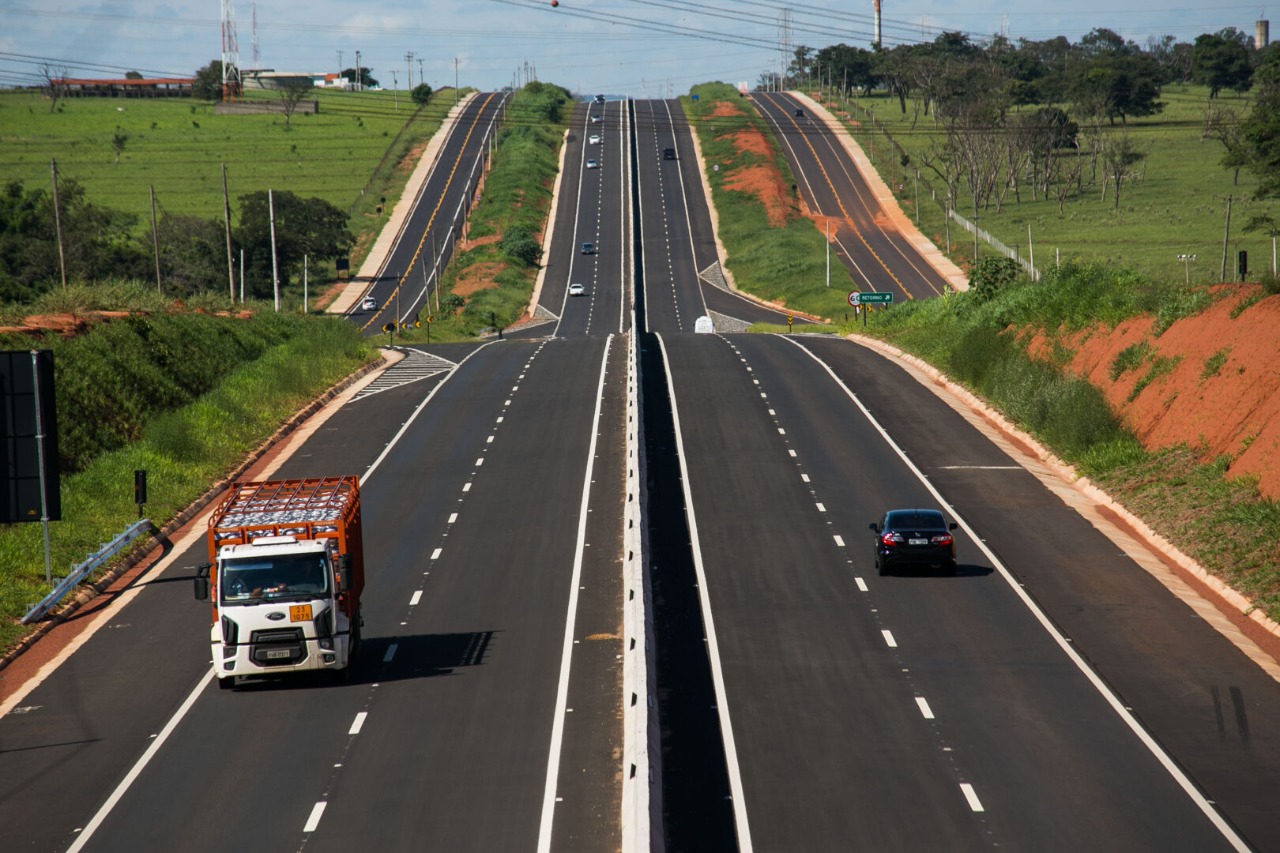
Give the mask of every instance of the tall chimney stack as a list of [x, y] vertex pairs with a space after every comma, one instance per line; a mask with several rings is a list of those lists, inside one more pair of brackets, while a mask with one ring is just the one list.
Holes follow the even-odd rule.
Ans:
[[873, 0], [874, 12], [874, 36], [873, 47], [877, 49], [881, 48], [881, 0]]

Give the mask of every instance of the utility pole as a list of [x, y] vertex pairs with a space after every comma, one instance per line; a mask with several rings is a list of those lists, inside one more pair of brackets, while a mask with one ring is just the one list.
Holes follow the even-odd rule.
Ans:
[[419, 83], [421, 84], [425, 82], [423, 67], [423, 59], [418, 57], [417, 61], [419, 66]]
[[393, 78], [393, 100], [394, 108], [398, 113], [398, 85], [397, 74], [395, 70], [391, 71]]
[[221, 165], [224, 200], [224, 225], [226, 241], [229, 282], [229, 297], [233, 305], [235, 301], [235, 282], [234, 263], [230, 222], [231, 216], [227, 183], [227, 171], [225, 161]]
[[457, 57], [454, 58], [455, 72], [455, 85], [454, 89], [455, 93], [455, 105], [459, 102], [458, 83], [458, 63], [459, 61]]
[[279, 292], [278, 263], [277, 257], [273, 197], [273, 191], [269, 188], [269, 210], [270, 232], [272, 252], [273, 291], [274, 297], [274, 309], [278, 314], [280, 301]]
[[149, 185], [151, 214], [153, 237], [153, 249], [155, 264], [157, 287], [157, 293], [162, 295], [161, 282], [161, 271], [159, 253], [155, 195], [153, 185]]
[[50, 159], [49, 163], [54, 171], [54, 228], [58, 235], [58, 266], [63, 272], [63, 290], [67, 289], [67, 251], [63, 246], [63, 212], [58, 201], [58, 160]]
[[356, 91], [363, 91], [363, 74], [360, 65], [360, 52], [358, 49], [355, 53], [356, 61], [355, 69], [356, 83], [355, 87]]
[[1223, 243], [1220, 277], [1219, 280], [1225, 282], [1226, 278], [1228, 246], [1232, 200], [1232, 195], [1228, 195], [1227, 199], [1226, 214]]
[[405, 54], [407, 73], [407, 90], [411, 92], [413, 88], [412, 77], [412, 61], [414, 57], [414, 53], [410, 51]]

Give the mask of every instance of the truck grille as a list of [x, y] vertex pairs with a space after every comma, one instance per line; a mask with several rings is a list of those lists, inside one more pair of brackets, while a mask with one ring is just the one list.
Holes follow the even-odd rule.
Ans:
[[307, 650], [302, 628], [282, 629], [252, 631], [250, 641], [250, 658], [258, 666], [267, 667], [296, 665], [307, 658]]

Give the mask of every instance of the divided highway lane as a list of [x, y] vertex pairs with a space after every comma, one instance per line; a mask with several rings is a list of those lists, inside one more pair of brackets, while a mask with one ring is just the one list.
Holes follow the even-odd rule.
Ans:
[[[350, 849], [353, 844], [393, 850], [532, 849], [556, 831], [571, 840], [555, 849], [616, 847], [617, 702], [617, 568], [622, 530], [616, 495], [600, 492], [618, 483], [624, 365], [615, 353], [605, 372], [609, 338], [433, 350], [461, 364], [449, 381], [434, 377], [353, 402], [335, 415], [277, 475], [303, 476], [375, 465], [364, 486], [367, 565], [365, 652], [355, 683], [336, 688], [305, 679], [250, 685], [231, 693], [214, 690], [208, 679], [207, 606], [190, 600], [189, 572], [181, 568], [204, 559], [198, 542], [168, 570], [23, 702], [29, 711], [0, 719], [0, 774], [7, 786], [0, 804], [7, 837], [33, 849], [67, 849], [106, 799], [112, 806], [85, 845], [90, 850]], [[111, 795], [185, 698], [190, 707], [127, 790]], [[567, 667], [566, 651], [591, 662], [585, 669]], [[566, 721], [570, 696], [584, 718]], [[595, 458], [614, 460], [614, 472], [595, 469]]]
[[[946, 293], [950, 288], [946, 280], [921, 257], [894, 224], [893, 217], [885, 212], [846, 151], [826, 125], [808, 115], [804, 105], [786, 93], [754, 93], [750, 97], [773, 131], [795, 175], [804, 200], [815, 213], [832, 218], [836, 224], [833, 238], [841, 250], [837, 253], [861, 291], [891, 291], [897, 300], [933, 297]], [[805, 113], [797, 117], [796, 109]]]
[[475, 96], [457, 116], [438, 154], [435, 165], [421, 187], [392, 249], [367, 292], [380, 305], [375, 311], [365, 311], [357, 304], [348, 315], [365, 331], [378, 332], [385, 323], [409, 320], [429, 311], [425, 301], [451, 257], [453, 248], [470, 206], [469, 197], [475, 190], [491, 142], [510, 96], [506, 93], [482, 93]]
[[[1231, 849], [1231, 829], [1152, 749], [1064, 651], [1082, 644], [1052, 637], [975, 541], [962, 534], [960, 577], [874, 577], [868, 523], [892, 505], [937, 505], [938, 501], [893, 451], [842, 387], [792, 340], [775, 337], [663, 337], [673, 382], [709, 641], [717, 672], [740, 844], [746, 849], [989, 849], [994, 846], [1034, 850]], [[908, 439], [911, 459], [929, 474], [951, 471], [957, 509], [1038, 599], [1075, 591], [1053, 605], [1100, 629], [1109, 619], [1113, 640], [1098, 629], [1082, 652], [1102, 654], [1131, 670], [1176, 668], [1178, 657], [1151, 663], [1125, 619], [1146, 612], [1137, 624], [1184, 631], [1194, 621], [1096, 532], [1001, 455], [965, 421], [894, 366], [842, 341], [805, 342], [823, 354], [874, 413], [900, 413], [889, 433]], [[1217, 677], [1247, 685], [1251, 714], [1261, 714], [1260, 742], [1221, 749], [1251, 763], [1275, 754], [1270, 712], [1258, 708], [1276, 694], [1239, 655]], [[1250, 841], [1274, 848], [1274, 829], [1254, 820], [1261, 799], [1227, 815], [1249, 826]], [[1132, 580], [1140, 606], [1110, 599], [1121, 577]], [[1269, 771], [1246, 770], [1264, 791], [1276, 789]], [[1191, 712], [1181, 726], [1201, 728]], [[1211, 651], [1225, 644], [1201, 638]]]
[[[755, 322], [785, 323], [785, 313], [759, 305], [715, 284], [719, 278], [718, 257], [709, 208], [698, 171], [699, 164], [691, 138], [691, 130], [678, 100], [644, 100], [634, 102], [639, 204], [642, 232], [645, 313], [648, 330], [662, 332], [692, 332], [697, 318], [711, 311], [747, 324]], [[663, 151], [668, 148], [674, 149], [676, 160], [665, 160]]]

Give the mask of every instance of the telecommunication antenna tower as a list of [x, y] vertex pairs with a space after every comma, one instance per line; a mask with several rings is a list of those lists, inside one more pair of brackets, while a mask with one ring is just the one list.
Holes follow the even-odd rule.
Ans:
[[779, 13], [778, 22], [779, 48], [780, 52], [779, 90], [786, 88], [786, 74], [788, 66], [793, 56], [791, 18], [790, 8], [785, 8]]
[[224, 101], [235, 100], [241, 93], [241, 80], [235, 17], [234, 0], [221, 0], [222, 96]]

